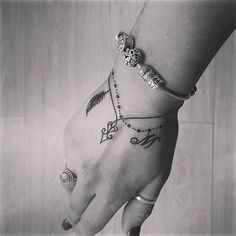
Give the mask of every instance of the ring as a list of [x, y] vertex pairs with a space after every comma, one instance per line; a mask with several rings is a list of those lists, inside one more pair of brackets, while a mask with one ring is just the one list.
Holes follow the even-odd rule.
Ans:
[[156, 200], [152, 200], [139, 196], [141, 195], [136, 195], [135, 199], [136, 197], [136, 201], [137, 200], [141, 202], [146, 204], [153, 205], [155, 204]]
[[67, 163], [66, 163], [64, 168], [60, 175], [60, 180], [64, 188], [68, 190], [73, 190], [74, 187], [76, 183], [77, 179], [77, 175], [73, 172], [67, 167]]

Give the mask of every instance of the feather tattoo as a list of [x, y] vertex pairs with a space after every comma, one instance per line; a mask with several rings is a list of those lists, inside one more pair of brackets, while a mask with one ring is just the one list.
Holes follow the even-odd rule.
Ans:
[[87, 116], [89, 112], [93, 107], [101, 102], [104, 98], [106, 94], [109, 90], [106, 92], [102, 91], [93, 96], [89, 102], [86, 109], [86, 116]]

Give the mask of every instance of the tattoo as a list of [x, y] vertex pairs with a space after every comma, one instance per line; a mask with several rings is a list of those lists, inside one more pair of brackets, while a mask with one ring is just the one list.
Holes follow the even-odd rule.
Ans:
[[[107, 122], [106, 127], [101, 128], [101, 134], [100, 143], [113, 139], [114, 133], [118, 131], [118, 122], [122, 122], [127, 128], [138, 133], [140, 136], [141, 134], [146, 135], [142, 139], [138, 137], [134, 136], [135, 137], [130, 138], [130, 143], [134, 145], [139, 145], [145, 149], [150, 147], [154, 143], [162, 139], [155, 133], [170, 121], [168, 119], [164, 119], [159, 125], [154, 127], [144, 128], [134, 127], [130, 121], [133, 120], [158, 119], [163, 118], [173, 112], [171, 112], [161, 115], [157, 116], [135, 117], [137, 116], [124, 117], [122, 113], [122, 109], [120, 101], [120, 95], [117, 87], [117, 83], [114, 77], [114, 71], [112, 70], [108, 78], [108, 91], [101, 91], [92, 97], [87, 106], [86, 111], [86, 117], [91, 110], [91, 109], [102, 101], [105, 97], [106, 93], [109, 92], [114, 113], [114, 119]], [[112, 82], [112, 87], [111, 85]]]
[[89, 112], [93, 107], [101, 102], [104, 98], [106, 94], [109, 90], [106, 92], [102, 91], [92, 97], [87, 106], [86, 111], [86, 116], [87, 116]]
[[145, 149], [149, 147], [156, 141], [160, 141], [160, 137], [159, 137], [154, 134], [150, 134], [150, 131], [149, 131], [144, 138], [140, 140], [136, 137], [132, 137], [130, 140], [130, 143], [134, 145], [139, 144], [145, 148]]
[[105, 141], [113, 138], [113, 135], [110, 133], [116, 132], [118, 131], [117, 120], [113, 120], [115, 121], [109, 121], [107, 124], [107, 128], [103, 128], [101, 131], [102, 134], [100, 142], [101, 143]]

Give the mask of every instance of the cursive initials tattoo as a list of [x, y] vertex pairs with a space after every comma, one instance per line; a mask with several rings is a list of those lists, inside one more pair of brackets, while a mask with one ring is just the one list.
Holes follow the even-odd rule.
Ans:
[[145, 148], [145, 149], [149, 147], [156, 141], [160, 141], [160, 137], [159, 137], [154, 134], [150, 134], [150, 132], [148, 132], [144, 138], [139, 140], [137, 137], [133, 137], [130, 139], [130, 143], [134, 145], [135, 145], [139, 144]]

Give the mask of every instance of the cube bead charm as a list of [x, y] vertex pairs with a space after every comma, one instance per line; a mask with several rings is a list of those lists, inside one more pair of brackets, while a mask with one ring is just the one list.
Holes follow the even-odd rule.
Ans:
[[153, 80], [153, 79], [156, 75], [152, 69], [151, 68], [142, 76], [144, 77], [142, 77], [145, 82], [147, 82], [151, 80]]
[[132, 36], [130, 36], [123, 32], [122, 32], [118, 34], [117, 39], [118, 40], [117, 47], [119, 51], [120, 53], [121, 51], [121, 53], [126, 51], [126, 49], [130, 48], [130, 49], [134, 48], [134, 40]]
[[150, 66], [146, 65], [142, 65], [138, 64], [137, 67], [139, 71], [138, 70], [138, 74], [141, 78], [142, 79], [144, 78], [142, 77], [146, 74], [144, 73], [147, 73], [147, 71], [151, 70]]
[[163, 80], [158, 77], [159, 78], [154, 79], [156, 78], [152, 79], [149, 79], [151, 80], [147, 81], [149, 87], [153, 89], [157, 89], [161, 85], [164, 83]]
[[139, 50], [135, 49], [127, 49], [124, 57], [125, 64], [131, 67], [133, 67], [137, 66], [138, 63], [141, 62], [142, 58], [141, 52]]

